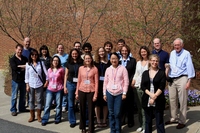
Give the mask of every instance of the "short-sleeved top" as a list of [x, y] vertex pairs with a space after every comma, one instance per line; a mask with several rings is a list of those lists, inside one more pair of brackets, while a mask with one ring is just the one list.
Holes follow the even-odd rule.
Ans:
[[159, 64], [160, 69], [165, 71], [165, 63], [169, 63], [169, 55], [166, 51], [162, 50], [158, 51], [158, 53], [155, 49], [154, 51], [153, 49], [152, 54], [157, 54], [158, 55], [160, 59]]
[[78, 78], [78, 73], [79, 67], [83, 65], [83, 63], [69, 63], [69, 61], [66, 65], [66, 67], [68, 70], [68, 76], [67, 81], [72, 82], [73, 82], [73, 78]]
[[62, 55], [55, 54], [54, 57], [56, 55], [60, 58], [61, 62], [61, 66], [64, 67], [66, 67], [67, 60], [69, 55], [65, 53]]
[[25, 69], [23, 69], [17, 66], [20, 65], [25, 65], [28, 60], [25, 56], [22, 55], [21, 58], [21, 60], [15, 56], [17, 55], [15, 54], [14, 53], [13, 57], [11, 57], [9, 61], [12, 72], [12, 80], [16, 82], [24, 82], [25, 76]]

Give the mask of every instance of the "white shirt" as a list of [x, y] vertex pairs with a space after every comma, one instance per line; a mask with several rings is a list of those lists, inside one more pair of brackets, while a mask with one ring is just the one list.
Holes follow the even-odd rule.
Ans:
[[142, 66], [141, 61], [138, 61], [136, 65], [136, 69], [135, 74], [133, 78], [134, 81], [135, 79], [135, 87], [139, 87], [139, 89], [141, 85], [142, 73], [146, 70], [148, 70], [148, 61], [145, 66]]
[[[26, 63], [25, 80], [25, 83], [28, 83], [30, 87], [35, 89], [40, 87], [44, 85], [43, 84], [38, 76], [39, 73], [40, 77], [42, 77], [41, 74], [42, 74], [42, 70], [41, 68], [40, 61], [39, 63], [38, 61], [36, 66], [33, 66], [37, 72], [37, 73], [35, 72], [31, 65], [33, 64], [29, 65], [30, 64]], [[46, 80], [48, 80], [46, 67], [45, 66], [43, 62], [41, 61], [43, 68], [44, 72], [46, 75]]]

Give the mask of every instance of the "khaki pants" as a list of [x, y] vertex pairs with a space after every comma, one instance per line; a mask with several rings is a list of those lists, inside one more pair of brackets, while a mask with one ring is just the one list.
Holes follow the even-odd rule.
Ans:
[[[170, 84], [169, 82], [168, 86], [169, 92], [170, 108], [170, 113], [171, 117], [170, 121], [177, 121], [182, 124], [185, 124], [186, 122], [187, 106], [188, 91], [185, 89], [186, 85], [188, 79], [187, 76], [183, 76], [179, 78], [173, 80], [173, 83]], [[180, 104], [180, 109], [178, 113], [178, 99]]]

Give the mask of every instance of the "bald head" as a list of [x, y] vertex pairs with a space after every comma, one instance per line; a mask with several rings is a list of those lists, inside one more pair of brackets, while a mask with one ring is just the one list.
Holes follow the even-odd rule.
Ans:
[[24, 38], [24, 42], [23, 40], [24, 45], [24, 49], [28, 49], [30, 47], [31, 39], [28, 37]]

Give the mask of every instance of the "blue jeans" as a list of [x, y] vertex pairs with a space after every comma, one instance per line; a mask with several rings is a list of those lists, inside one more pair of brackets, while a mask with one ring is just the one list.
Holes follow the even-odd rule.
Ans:
[[55, 98], [56, 104], [56, 111], [55, 120], [56, 122], [60, 122], [61, 121], [62, 113], [62, 108], [61, 104], [62, 102], [63, 90], [61, 90], [57, 92], [53, 92], [47, 89], [46, 92], [46, 102], [44, 110], [44, 114], [42, 118], [42, 123], [47, 123], [49, 119], [51, 106], [52, 104], [52, 102]]
[[106, 94], [107, 98], [107, 102], [108, 106], [109, 115], [110, 131], [111, 129], [110, 133], [121, 133], [121, 110], [122, 98], [122, 94], [115, 96], [111, 95], [107, 90]]
[[68, 98], [68, 94], [63, 94], [62, 101], [62, 107], [65, 107], [66, 109], [68, 102], [67, 104]]
[[164, 116], [164, 110], [158, 110], [154, 107], [148, 107], [144, 109], [145, 113], [145, 119], [146, 117], [145, 126], [145, 133], [152, 133], [152, 120], [154, 117], [155, 114], [156, 123], [157, 133], [165, 133], [164, 122], [163, 118]]
[[68, 90], [68, 119], [71, 125], [72, 124], [76, 124], [76, 119], [75, 112], [74, 108], [75, 108], [74, 102], [75, 104], [75, 98], [76, 84], [68, 81], [67, 82], [66, 86]]
[[18, 83], [12, 80], [12, 88], [11, 103], [11, 107], [10, 111], [13, 112], [17, 112], [17, 108], [16, 107], [17, 103], [18, 91], [20, 91], [19, 100], [18, 108], [19, 112], [21, 111], [25, 111], [26, 107], [25, 109], [25, 100], [26, 90], [26, 86], [25, 82], [20, 82]]

